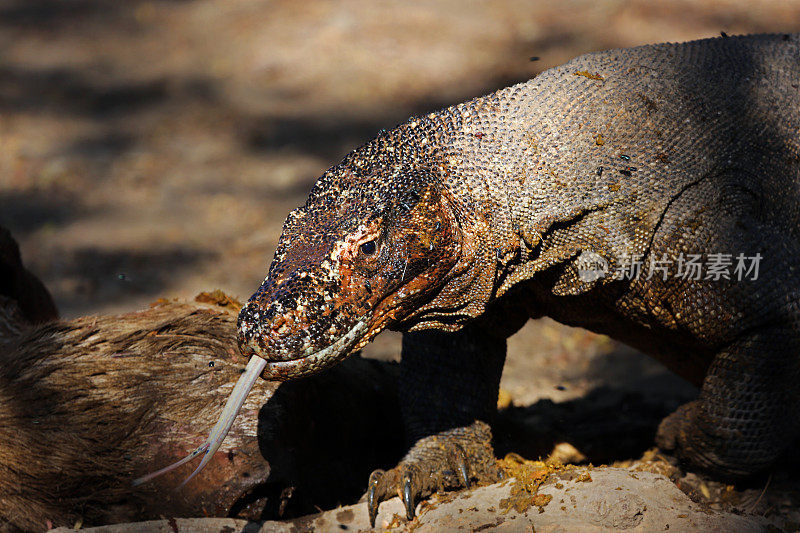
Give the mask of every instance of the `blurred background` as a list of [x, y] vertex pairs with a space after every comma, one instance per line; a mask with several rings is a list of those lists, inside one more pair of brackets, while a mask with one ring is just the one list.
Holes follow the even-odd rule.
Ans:
[[[286, 213], [303, 202], [317, 176], [377, 132], [416, 114], [438, 109], [525, 79], [584, 52], [666, 41], [680, 41], [726, 34], [800, 31], [800, 1], [647, 1], [641, 0], [445, 1], [89, 0], [0, 0], [0, 224], [9, 228], [20, 243], [24, 261], [49, 287], [64, 318], [135, 310], [160, 297], [185, 298], [216, 287], [246, 299], [264, 277]], [[568, 398], [598, 380], [648, 386], [648, 376], [661, 376], [664, 370], [603, 338], [542, 321], [512, 339], [512, 357], [504, 384], [516, 401], [529, 402], [541, 396]], [[396, 358], [398, 335], [383, 335], [368, 351], [374, 356]], [[620, 366], [614, 357], [626, 358], [625, 378], [614, 374]], [[520, 358], [535, 342], [537, 358]]]

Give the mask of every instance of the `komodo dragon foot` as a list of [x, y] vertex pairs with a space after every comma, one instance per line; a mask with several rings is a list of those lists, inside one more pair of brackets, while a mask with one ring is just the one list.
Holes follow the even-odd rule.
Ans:
[[440, 490], [449, 490], [470, 487], [473, 482], [497, 482], [504, 477], [496, 461], [491, 443], [492, 435], [488, 424], [476, 420], [472, 425], [448, 430], [419, 440], [396, 467], [388, 471], [376, 470], [370, 475], [367, 493], [364, 497], [368, 503], [370, 523], [374, 527], [379, 505], [383, 501], [397, 495], [403, 500], [408, 520], [414, 519], [416, 502]]

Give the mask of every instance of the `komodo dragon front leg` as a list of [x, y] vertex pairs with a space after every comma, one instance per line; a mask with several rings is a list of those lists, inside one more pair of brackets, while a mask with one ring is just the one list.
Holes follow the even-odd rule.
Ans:
[[496, 303], [484, 316], [453, 333], [432, 330], [404, 333], [403, 338], [399, 393], [407, 442], [410, 450], [398, 466], [387, 472], [375, 471], [370, 478], [367, 495], [371, 523], [375, 520], [380, 502], [399, 494], [402, 499], [409, 519], [413, 518], [417, 500], [439, 490], [469, 487], [473, 481], [496, 482], [502, 475], [496, 464], [491, 441], [492, 437], [489, 424], [495, 416], [500, 380], [506, 355], [506, 339], [529, 319], [525, 309], [509, 304], [507, 300]]

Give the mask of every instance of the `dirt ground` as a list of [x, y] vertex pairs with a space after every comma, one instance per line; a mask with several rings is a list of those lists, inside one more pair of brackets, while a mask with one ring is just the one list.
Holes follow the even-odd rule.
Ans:
[[[0, 0], [0, 222], [18, 238], [26, 265], [44, 280], [64, 317], [135, 310], [158, 298], [188, 298], [201, 291], [217, 288], [246, 299], [263, 279], [287, 212], [302, 202], [317, 177], [350, 150], [410, 115], [434, 110], [528, 78], [586, 51], [739, 33], [800, 31], [800, 0], [739, 0], [651, 2], [643, 0], [481, 1], [408, 1], [126, 0]], [[603, 337], [542, 321], [530, 324], [510, 341], [510, 355], [502, 383], [514, 405], [525, 406], [544, 400], [571, 401], [603, 387], [631, 392], [633, 400], [657, 396], [667, 408], [690, 398], [696, 391], [654, 362]], [[365, 351], [376, 358], [398, 358], [399, 334], [385, 333]]]

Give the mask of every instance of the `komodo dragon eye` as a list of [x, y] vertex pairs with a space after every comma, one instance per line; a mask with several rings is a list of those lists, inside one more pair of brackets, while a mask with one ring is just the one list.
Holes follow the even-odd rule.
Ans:
[[375, 253], [376, 249], [376, 244], [375, 240], [371, 240], [363, 243], [360, 246], [360, 250], [363, 254], [367, 255], [371, 255]]

